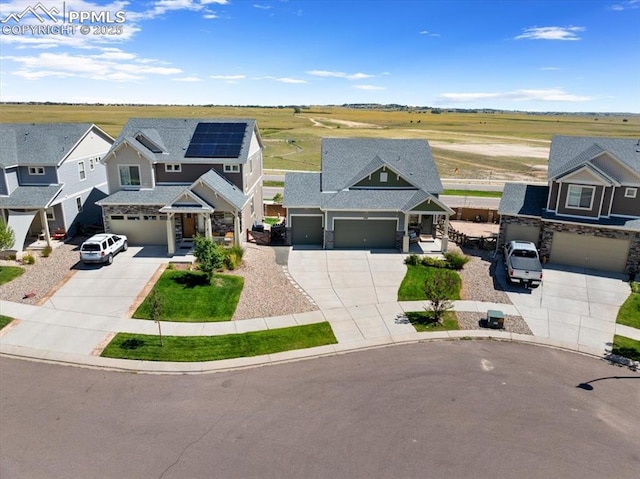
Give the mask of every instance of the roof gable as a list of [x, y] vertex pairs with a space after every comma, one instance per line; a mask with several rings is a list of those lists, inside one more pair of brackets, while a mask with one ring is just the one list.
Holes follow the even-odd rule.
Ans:
[[365, 174], [365, 176], [351, 185], [350, 188], [407, 188], [416, 189], [415, 185], [411, 183], [387, 165], [383, 163], [382, 166]]
[[593, 184], [610, 186], [614, 185], [618, 186], [620, 184], [613, 178], [612, 178], [589, 163], [587, 163], [571, 171], [556, 178], [557, 182], [563, 182], [567, 183], [569, 182], [587, 184]]

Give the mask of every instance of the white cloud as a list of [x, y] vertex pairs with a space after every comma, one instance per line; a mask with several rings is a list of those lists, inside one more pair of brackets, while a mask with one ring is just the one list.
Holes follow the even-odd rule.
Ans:
[[271, 6], [258, 4], [254, 4], [253, 7], [257, 9], [268, 10], [272, 8]]
[[308, 82], [305, 80], [286, 77], [276, 77], [268, 76], [263, 78], [283, 83], [292, 84], [303, 84]]
[[440, 37], [441, 35], [437, 33], [433, 33], [426, 30], [424, 30], [419, 32], [420, 35], [424, 35], [434, 37]]
[[306, 72], [308, 74], [314, 76], [322, 77], [339, 78], [344, 78], [350, 80], [360, 80], [368, 78], [372, 78], [376, 75], [361, 73], [356, 73], [352, 74], [341, 72], [336, 71], [316, 70], [311, 70]]
[[136, 55], [114, 49], [93, 55], [82, 55], [66, 53], [45, 52], [32, 56], [6, 56], [1, 58], [2, 61], [11, 61], [19, 65], [18, 69], [12, 73], [25, 79], [34, 80], [51, 76], [61, 76], [86, 78], [96, 80], [129, 81], [140, 80], [152, 75], [174, 75], [182, 73], [181, 69], [168, 66], [157, 60], [149, 59], [139, 59]]
[[380, 86], [370, 85], [354, 85], [354, 89], [355, 88], [368, 91], [374, 91], [385, 90], [385, 88]]
[[240, 75], [214, 75], [210, 76], [210, 78], [218, 80], [233, 81], [241, 80], [246, 78], [246, 76], [244, 75], [238, 74]]
[[617, 4], [612, 5], [608, 8], [615, 11], [622, 11], [630, 9], [636, 9], [640, 8], [640, 0], [629, 0], [627, 1], [623, 1]]
[[202, 82], [203, 80], [197, 77], [193, 76], [190, 76], [186, 77], [172, 78], [173, 81], [186, 82]]
[[438, 96], [440, 99], [458, 103], [467, 102], [475, 102], [483, 100], [498, 100], [521, 101], [570, 102], [580, 102], [592, 100], [590, 97], [569, 94], [560, 88], [552, 88], [550, 89], [524, 89], [508, 92], [457, 93], [444, 93]]
[[515, 37], [516, 40], [524, 39], [541, 40], [552, 40], [573, 41], [580, 40], [580, 37], [576, 34], [585, 30], [585, 27], [533, 27], [524, 29], [524, 33]]

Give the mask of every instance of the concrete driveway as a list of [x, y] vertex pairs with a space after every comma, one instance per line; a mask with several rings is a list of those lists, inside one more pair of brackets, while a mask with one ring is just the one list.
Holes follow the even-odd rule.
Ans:
[[42, 305], [45, 308], [121, 318], [128, 317], [128, 313], [132, 304], [157, 270], [160, 265], [167, 262], [166, 247], [160, 246], [130, 246], [128, 250], [120, 253], [115, 257], [112, 265], [85, 265], [79, 262], [74, 268], [75, 274]]
[[301, 249], [293, 248], [289, 254], [288, 263], [289, 273], [300, 286], [317, 304], [320, 309], [328, 309], [396, 302], [398, 289], [407, 270], [403, 262], [404, 256], [397, 252], [385, 251]]
[[506, 285], [503, 267], [498, 268], [499, 280], [504, 286], [512, 302], [526, 321], [534, 335], [604, 351], [613, 338], [616, 318], [619, 308], [629, 295], [630, 290], [624, 276], [620, 274], [567, 266], [549, 264], [544, 267], [543, 283], [540, 287], [530, 290], [525, 289], [521, 286]]

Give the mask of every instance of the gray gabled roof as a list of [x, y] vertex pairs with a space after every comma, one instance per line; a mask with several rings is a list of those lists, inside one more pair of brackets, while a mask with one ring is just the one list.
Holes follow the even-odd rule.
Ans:
[[550, 150], [548, 174], [548, 178], [552, 179], [578, 168], [604, 152], [607, 152], [640, 175], [640, 139], [596, 137], [558, 136], [553, 137]]
[[[248, 156], [252, 135], [255, 132], [259, 142], [261, 142], [256, 121], [252, 119], [222, 118], [202, 118], [198, 119], [172, 118], [133, 118], [127, 122], [117, 140], [104, 159], [108, 159], [109, 155], [117, 149], [124, 140], [146, 152], [147, 157], [154, 158], [156, 162], [171, 163], [244, 163], [248, 162]], [[186, 152], [198, 123], [245, 123], [246, 127], [242, 146], [238, 156], [231, 158], [185, 158]], [[160, 153], [154, 153], [134, 138], [141, 133], [164, 151]]]
[[201, 182], [217, 193], [233, 206], [239, 210], [245, 205], [249, 197], [244, 194], [240, 189], [212, 169], [203, 175], [194, 182], [194, 185]]
[[19, 165], [38, 166], [57, 166], [68, 154], [73, 148], [94, 125], [90, 123], [45, 123], [41, 124], [29, 123], [5, 123], [0, 125], [0, 167], [7, 167]]
[[54, 200], [61, 190], [63, 186], [62, 184], [54, 184], [56, 185], [38, 186], [19, 186], [8, 196], [0, 196], [0, 208], [19, 208], [23, 209], [40, 208], [44, 208], [49, 207], [50, 203]]
[[285, 181], [283, 197], [283, 207], [319, 207], [322, 202], [322, 194], [320, 190], [321, 173], [313, 172], [308, 173], [296, 172], [291, 172], [285, 174]]
[[506, 183], [504, 186], [501, 200], [498, 209], [498, 213], [502, 215], [522, 216], [535, 216], [540, 217], [543, 210], [546, 206], [548, 194], [548, 186], [530, 185], [519, 183]]
[[416, 187], [435, 194], [441, 193], [443, 189], [427, 140], [409, 139], [342, 138], [324, 138], [321, 143], [322, 173], [322, 191], [337, 191], [348, 188], [368, 174], [373, 172], [381, 166], [386, 164]]
[[121, 190], [95, 203], [101, 206], [110, 205], [165, 205], [172, 201], [182, 192], [186, 189], [188, 189], [188, 185], [159, 185], [152, 189], [126, 190]]

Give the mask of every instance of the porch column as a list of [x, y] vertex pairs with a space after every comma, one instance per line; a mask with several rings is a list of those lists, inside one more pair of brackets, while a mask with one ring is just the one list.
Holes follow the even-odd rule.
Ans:
[[442, 253], [447, 253], [448, 241], [449, 218], [449, 215], [445, 215], [445, 220], [443, 233], [442, 238]]
[[402, 253], [408, 253], [409, 251], [409, 239], [408, 232], [409, 214], [405, 212], [404, 217], [404, 232], [402, 242]]
[[207, 213], [205, 215], [205, 237], [210, 238], [212, 237], [212, 227], [211, 214]]
[[237, 211], [234, 215], [234, 246], [240, 246], [240, 238], [241, 232], [240, 219], [240, 215], [239, 217], [240, 212]]
[[46, 210], [43, 208], [39, 210], [41, 222], [42, 226], [44, 230], [45, 239], [47, 244], [47, 246], [51, 247], [51, 239], [49, 230], [48, 221], [46, 215]]
[[174, 217], [174, 213], [169, 212], [167, 215], [166, 226], [167, 230], [168, 256], [173, 256], [175, 253], [175, 234]]

